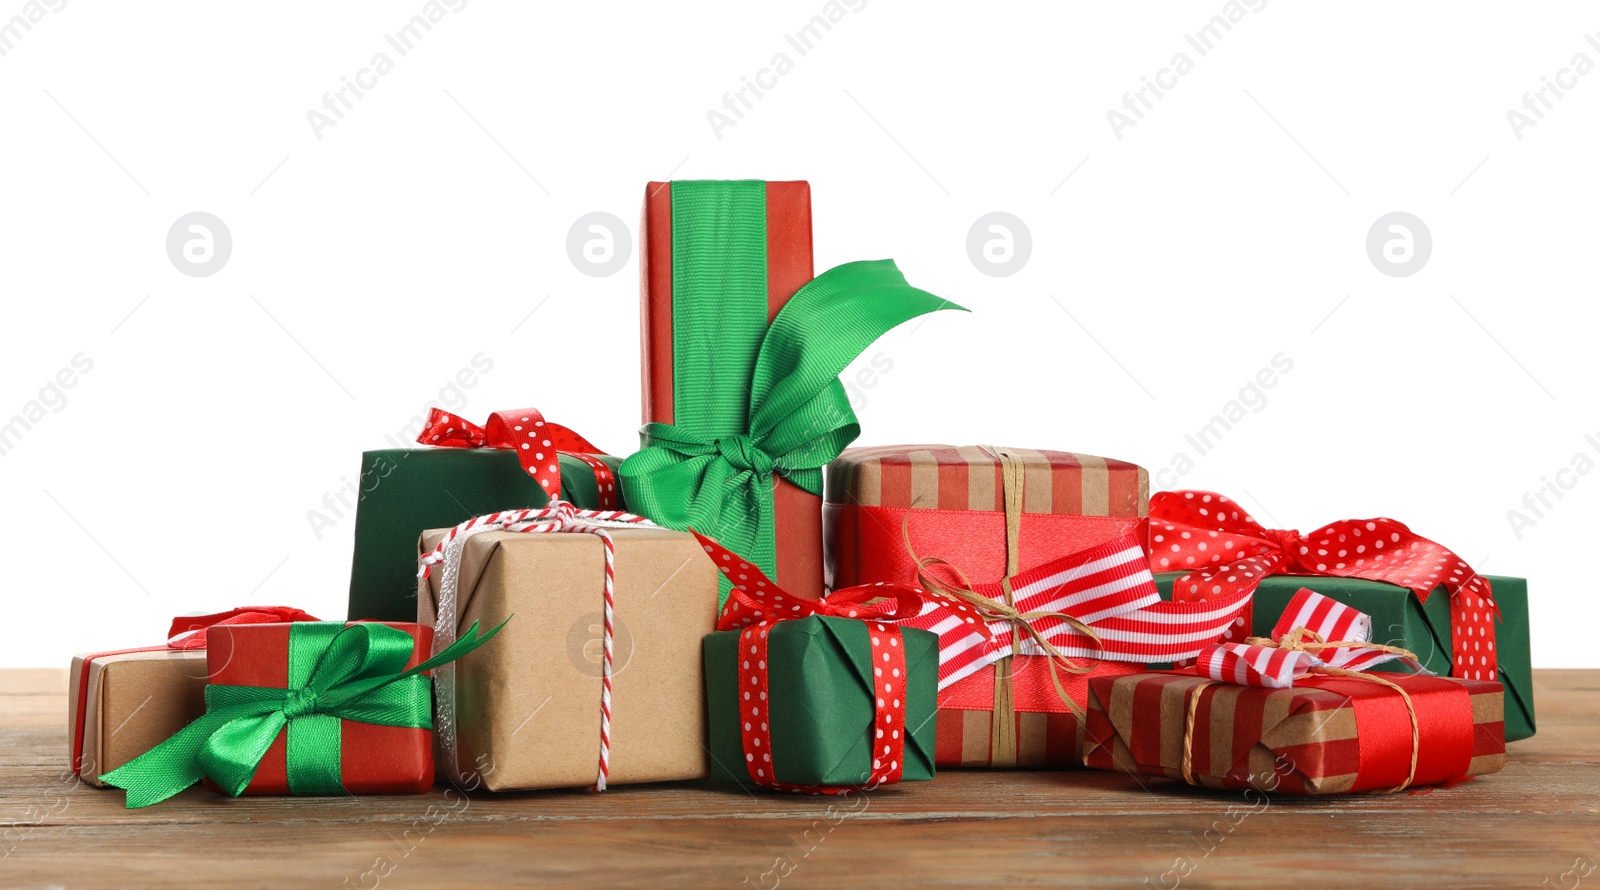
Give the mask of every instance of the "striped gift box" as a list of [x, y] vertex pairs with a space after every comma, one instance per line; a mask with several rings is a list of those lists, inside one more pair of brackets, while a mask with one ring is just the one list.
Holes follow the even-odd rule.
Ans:
[[[1403, 699], [1392, 689], [1366, 680], [1325, 677], [1302, 678], [1295, 687], [1278, 689], [1218, 683], [1205, 686], [1192, 702], [1191, 690], [1210, 681], [1185, 672], [1149, 672], [1119, 677], [1095, 678], [1089, 684], [1085, 761], [1089, 767], [1182, 780], [1187, 718], [1194, 708], [1194, 732], [1188, 736], [1193, 780], [1207, 788], [1254, 788], [1271, 793], [1320, 795], [1394, 788], [1405, 781], [1413, 741]], [[1384, 673], [1384, 678], [1406, 688], [1416, 706], [1420, 721], [1418, 769], [1412, 785], [1423, 786], [1497, 771], [1504, 765], [1503, 692], [1500, 683]]]
[[[1147, 542], [1148, 475], [1143, 468], [1128, 462], [1079, 453], [993, 446], [903, 445], [849, 448], [827, 469], [824, 512], [827, 581], [833, 589], [873, 582], [917, 583], [915, 562], [906, 550], [904, 534], [908, 532], [918, 556], [945, 559], [975, 583], [996, 581], [1006, 574], [1008, 554], [1005, 483], [1007, 462], [1020, 472], [1017, 572], [1025, 572], [1065, 554], [1080, 551], [1130, 533]], [[1042, 657], [1018, 656], [1008, 662], [979, 671], [940, 690], [936, 760], [937, 766], [1079, 766], [1083, 729], [1056, 692]], [[1075, 703], [1084, 702], [1088, 676], [1117, 676], [1144, 669], [1137, 665], [1088, 661], [1090, 674], [1060, 673], [1060, 679]], [[1015, 733], [999, 734], [995, 725], [996, 669], [1006, 664], [1013, 692]], [[1014, 751], [993, 750], [1001, 737], [1014, 738]]]

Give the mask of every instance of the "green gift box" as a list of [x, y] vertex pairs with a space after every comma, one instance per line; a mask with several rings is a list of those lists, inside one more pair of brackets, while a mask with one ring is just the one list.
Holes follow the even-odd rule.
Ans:
[[[1253, 635], [1268, 636], [1293, 595], [1304, 586], [1371, 616], [1373, 641], [1404, 648], [1416, 653], [1423, 666], [1443, 676], [1449, 676], [1453, 658], [1450, 601], [1447, 591], [1435, 588], [1424, 603], [1407, 588], [1368, 580], [1322, 576], [1272, 575], [1262, 580], [1253, 597]], [[1536, 732], [1531, 669], [1527, 588], [1526, 579], [1486, 575], [1501, 615], [1495, 630], [1495, 650], [1498, 657], [1499, 680], [1504, 687], [1505, 737], [1508, 742], [1530, 737]], [[1154, 576], [1162, 597], [1171, 600], [1173, 582], [1184, 573], [1162, 573]], [[1405, 670], [1397, 662], [1373, 670]]]
[[[873, 770], [875, 699], [871, 642], [867, 625], [860, 620], [814, 615], [801, 619], [778, 622], [770, 628], [767, 657], [773, 770], [777, 781], [801, 785], [863, 785]], [[707, 634], [704, 649], [712, 776], [718, 780], [750, 783], [742, 741], [738, 682], [739, 630]], [[927, 630], [901, 629], [906, 661], [906, 727], [901, 781], [933, 779], [939, 654], [937, 636]]]
[[[408, 622], [417, 620], [417, 541], [423, 530], [452, 527], [472, 517], [505, 510], [541, 507], [549, 502], [547, 494], [524, 469], [514, 451], [494, 448], [451, 448], [423, 447], [367, 451], [362, 455], [349, 600], [349, 618]], [[595, 470], [578, 456], [558, 453], [561, 497], [581, 507], [600, 508], [600, 496]], [[622, 459], [606, 455], [594, 455], [614, 472]]]

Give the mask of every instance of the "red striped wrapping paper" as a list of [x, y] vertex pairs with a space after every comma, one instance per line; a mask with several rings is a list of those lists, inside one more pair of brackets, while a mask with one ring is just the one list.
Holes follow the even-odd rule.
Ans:
[[[827, 468], [824, 513], [827, 576], [830, 589], [880, 581], [916, 584], [916, 568], [905, 548], [901, 528], [908, 529], [919, 556], [943, 558], [962, 570], [973, 583], [992, 582], [1005, 575], [1007, 556], [1002, 463], [991, 449], [979, 446], [915, 445], [849, 448]], [[1071, 452], [1010, 448], [1003, 450], [1023, 468], [1018, 570], [1025, 573], [1052, 559], [1129, 534], [1147, 543], [1148, 478], [1144, 469], [1132, 463]], [[940, 691], [936, 757], [937, 767], [978, 767], [1012, 763], [1018, 767], [1079, 766], [1083, 729], [1057, 694], [1043, 657], [1020, 654], [1010, 661], [1017, 742], [1015, 752], [991, 751], [996, 666], [985, 667]], [[1116, 676], [1142, 670], [1138, 665], [1077, 659], [1093, 667], [1090, 675], [1059, 674], [1064, 687], [1076, 703], [1085, 701], [1087, 676]]]
[[[1218, 683], [1207, 687], [1198, 695], [1191, 754], [1194, 779], [1206, 788], [1254, 788], [1270, 793], [1317, 795], [1394, 788], [1405, 780], [1413, 741], [1402, 697], [1382, 685], [1358, 679], [1315, 677], [1299, 679], [1297, 687], [1277, 689]], [[1089, 767], [1180, 780], [1190, 689], [1209, 680], [1177, 671], [1092, 679], [1089, 684], [1085, 760]], [[1417, 707], [1421, 725], [1419, 763], [1414, 785], [1421, 786], [1499, 771], [1504, 762], [1502, 686], [1497, 682], [1386, 674], [1382, 676], [1407, 689]]]

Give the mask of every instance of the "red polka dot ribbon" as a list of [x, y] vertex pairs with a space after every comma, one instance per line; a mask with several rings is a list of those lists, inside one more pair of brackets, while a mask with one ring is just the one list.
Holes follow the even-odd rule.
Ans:
[[[834, 591], [824, 600], [802, 600], [784, 592], [755, 566], [705, 536], [694, 533], [733, 588], [718, 620], [718, 630], [740, 630], [738, 685], [742, 742], [748, 773], [753, 783], [779, 790], [802, 793], [838, 794], [856, 787], [840, 785], [802, 785], [778, 781], [773, 769], [767, 653], [769, 632], [777, 623], [816, 615], [861, 620], [868, 626], [876, 689], [872, 769], [863, 786], [871, 788], [901, 780], [904, 759], [907, 670], [901, 629], [895, 622], [918, 615], [927, 601], [947, 599], [911, 586], [881, 582]], [[964, 604], [949, 599], [949, 608], [965, 608]]]
[[524, 469], [547, 494], [551, 502], [561, 498], [561, 481], [558, 454], [568, 454], [585, 463], [593, 472], [599, 496], [598, 510], [614, 510], [617, 505], [616, 480], [610, 468], [595, 455], [603, 453], [587, 440], [567, 427], [546, 421], [538, 409], [528, 408], [494, 412], [482, 427], [440, 408], [432, 408], [425, 429], [416, 437], [419, 443], [434, 446], [468, 448], [485, 447], [515, 451]]
[[[1384, 518], [1335, 522], [1303, 536], [1297, 531], [1267, 529], [1257, 523], [1239, 504], [1217, 493], [1202, 491], [1173, 491], [1154, 494], [1150, 502], [1152, 567], [1157, 571], [1188, 571], [1174, 583], [1174, 601], [1198, 601], [1254, 589], [1267, 576], [1281, 574], [1346, 577], [1389, 583], [1410, 589], [1423, 603], [1435, 588], [1442, 586], [1451, 598], [1453, 677], [1489, 680], [1497, 679], [1494, 620], [1497, 614], [1490, 583], [1450, 550], [1413, 532], [1400, 521]], [[1248, 607], [1225, 638], [1234, 642], [1247, 636], [1252, 618]]]

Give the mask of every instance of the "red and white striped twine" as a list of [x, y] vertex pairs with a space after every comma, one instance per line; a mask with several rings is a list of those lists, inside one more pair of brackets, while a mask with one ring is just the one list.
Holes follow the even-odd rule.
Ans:
[[[595, 535], [602, 540], [605, 561], [601, 721], [601, 739], [597, 779], [591, 790], [598, 792], [606, 790], [609, 770], [610, 731], [614, 642], [614, 542], [608, 528], [651, 528], [658, 527], [643, 517], [622, 511], [581, 509], [568, 502], [556, 500], [541, 508], [499, 512], [473, 518], [452, 528], [433, 550], [420, 560], [418, 578], [428, 578], [432, 566], [445, 561], [453, 551], [459, 561], [459, 549], [473, 534], [497, 530], [524, 533], [586, 533]], [[439, 630], [454, 636], [454, 601], [456, 590], [454, 573], [447, 571], [439, 596]], [[441, 721], [441, 729], [453, 730], [453, 722]]]

